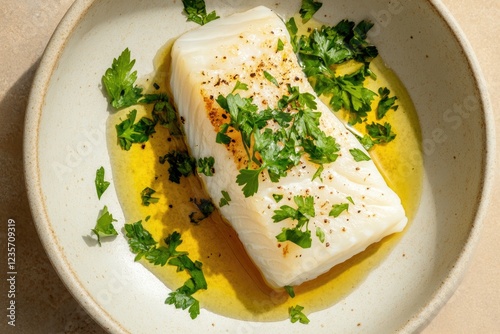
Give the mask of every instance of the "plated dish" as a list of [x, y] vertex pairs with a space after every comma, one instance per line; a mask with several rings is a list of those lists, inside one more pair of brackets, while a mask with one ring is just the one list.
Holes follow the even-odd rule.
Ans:
[[[180, 321], [186, 315], [162, 304], [169, 290], [148, 271], [133, 261], [125, 239], [118, 237], [99, 248], [89, 234], [89, 223], [96, 220], [101, 204], [94, 201], [93, 177], [99, 164], [111, 170], [106, 138], [107, 101], [102, 91], [95, 91], [95, 86], [113, 58], [125, 47], [142, 50], [136, 54], [138, 73], [149, 73], [153, 71], [152, 59], [164, 44], [192, 27], [179, 13], [183, 11], [179, 4], [161, 4], [153, 2], [139, 5], [128, 3], [119, 9], [115, 20], [109, 21], [102, 14], [113, 4], [97, 2], [91, 3], [77, 2], [61, 25], [48, 49], [36, 81], [27, 124], [30, 130], [26, 143], [27, 156], [37, 156], [35, 164], [27, 159], [27, 170], [32, 202], [40, 233], [57, 268], [73, 292], [83, 294], [82, 301], [93, 316], [112, 331], [150, 331], [167, 326], [173, 329], [207, 328], [216, 332], [226, 329], [257, 330], [279, 328], [304, 331], [285, 321], [265, 323], [256, 320], [246, 321], [222, 316], [216, 312], [204, 311], [194, 323]], [[470, 67], [472, 56], [462, 52], [461, 37], [450, 32], [441, 16], [430, 16], [431, 23], [444, 35], [434, 36], [438, 45], [445, 43], [447, 50], [457, 50], [454, 66], [462, 71], [441, 71], [438, 77], [431, 73], [421, 77], [407, 56], [412, 55], [433, 70], [442, 65], [444, 51], [431, 53], [423, 47], [430, 31], [414, 30], [394, 14], [399, 11], [393, 7], [366, 7], [364, 12], [343, 2], [329, 3], [325, 4], [325, 19], [334, 23], [343, 18], [361, 19], [372, 13], [393, 13], [392, 24], [403, 25], [396, 30], [387, 29], [387, 38], [375, 33], [373, 38], [384, 57], [408, 88], [421, 122], [425, 160], [422, 202], [416, 213], [414, 221], [391, 252], [350, 291], [329, 308], [312, 313], [308, 331], [329, 330], [349, 331], [361, 327], [365, 330], [382, 331], [402, 329], [411, 330], [421, 326], [428, 317], [420, 312], [430, 301], [442, 302], [451, 289], [455, 275], [451, 268], [460, 264], [474, 239], [476, 218], [480, 214], [478, 198], [486, 191], [482, 184], [489, 182], [488, 155], [490, 130], [483, 132], [488, 116], [488, 107], [476, 68]], [[467, 84], [453, 96], [437, 94], [437, 89], [430, 89], [433, 83], [450, 87], [457, 75]], [[114, 191], [108, 191], [103, 197], [117, 220], [124, 220]], [[223, 5], [215, 7], [221, 16], [246, 9], [263, 2], [244, 5], [233, 3], [242, 10]], [[463, 186], [470, 190], [462, 195], [459, 207], [437, 193], [456, 194]], [[285, 16], [297, 12], [274, 2], [270, 7]], [[459, 185], [450, 181], [450, 176], [462, 174], [465, 168], [470, 176]], [[152, 19], [159, 24], [154, 33], [145, 34], [144, 29]], [[147, 314], [152, 326], [146, 328], [135, 320]], [[478, 134], [472, 139], [464, 140], [457, 129]], [[444, 10], [435, 4], [425, 3], [424, 7], [434, 14], [433, 8]], [[131, 309], [126, 300], [132, 298], [139, 307]], [[391, 276], [391, 288], [379, 288]], [[106, 36], [119, 36], [120, 43], [111, 42]], [[328, 319], [342, 317], [342, 322], [331, 324]], [[438, 289], [443, 281], [447, 281], [450, 287]], [[442, 247], [447, 250], [435, 254], [434, 249]], [[443, 239], [438, 234], [446, 231], [448, 236]], [[56, 143], [63, 143], [63, 149], [58, 149]], [[431, 112], [440, 107], [444, 112]], [[400, 56], [412, 48], [412, 53]], [[168, 32], [162, 36], [157, 30]], [[398, 317], [391, 316], [397, 309]], [[472, 153], [477, 159], [469, 159]]]

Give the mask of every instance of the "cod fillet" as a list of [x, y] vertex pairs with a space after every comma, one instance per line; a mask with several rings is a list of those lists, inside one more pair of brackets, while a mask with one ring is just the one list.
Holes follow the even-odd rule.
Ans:
[[[355, 161], [349, 150], [355, 148], [367, 153], [357, 139], [316, 95], [303, 72], [293, 51], [288, 32], [281, 18], [268, 8], [260, 6], [253, 9], [214, 21], [186, 33], [176, 40], [172, 47], [170, 84], [174, 102], [181, 118], [191, 155], [195, 158], [215, 157], [215, 172], [213, 176], [200, 175], [202, 182], [217, 207], [223, 190], [231, 196], [229, 204], [219, 208], [222, 215], [237, 233], [246, 250], [270, 287], [295, 286], [315, 278], [390, 234], [401, 231], [408, 222], [399, 197], [390, 189], [372, 161]], [[221, 108], [216, 100], [219, 95], [226, 96], [231, 93], [238, 81], [247, 85], [249, 89], [236, 91], [243, 97], [251, 97], [259, 109], [274, 108], [281, 97], [288, 94], [288, 85], [299, 87], [300, 91], [313, 94], [317, 103], [317, 111], [321, 112], [320, 129], [335, 139], [340, 148], [336, 161], [325, 165], [320, 178], [313, 178], [319, 167], [305, 157], [277, 182], [272, 182], [266, 172], [260, 175], [258, 192], [246, 198], [236, 180], [240, 170], [246, 168], [248, 159], [240, 140], [233, 134], [233, 141], [228, 145], [216, 143], [216, 136], [223, 124], [228, 122], [226, 111]], [[276, 237], [285, 228], [293, 228], [297, 222], [289, 218], [275, 224], [272, 217], [284, 204], [295, 208], [294, 196], [313, 196], [315, 212], [308, 225], [312, 235], [311, 248], [303, 248], [289, 241], [279, 242]], [[348, 202], [349, 208], [337, 217], [328, 215], [334, 205]], [[320, 241], [316, 234], [318, 228], [325, 234], [324, 242]], [[266, 72], [272, 74], [278, 84], [273, 83], [265, 76]], [[278, 203], [273, 195], [280, 195], [284, 198]], [[277, 49], [279, 39], [284, 44], [282, 50]]]

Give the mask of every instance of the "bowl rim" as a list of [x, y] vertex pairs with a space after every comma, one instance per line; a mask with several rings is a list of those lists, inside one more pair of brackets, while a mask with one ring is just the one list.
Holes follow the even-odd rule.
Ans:
[[[51, 263], [64, 284], [72, 295], [97, 322], [106, 330], [118, 333], [129, 333], [123, 326], [106, 312], [84, 287], [72, 270], [69, 262], [62, 251], [50, 223], [41, 187], [38, 155], [39, 129], [46, 91], [66, 43], [82, 19], [97, 0], [76, 0], [71, 6], [58, 25], [44, 51], [33, 81], [26, 111], [23, 144], [23, 151], [25, 183], [31, 212], [37, 232]], [[485, 133], [485, 158], [481, 173], [482, 177], [481, 193], [475, 213], [474, 222], [466, 242], [455, 263], [440, 287], [434, 294], [429, 303], [413, 316], [399, 331], [405, 333], [412, 333], [423, 329], [429, 324], [452, 295], [462, 280], [478, 242], [491, 196], [496, 158], [495, 151], [495, 137], [494, 116], [486, 84], [480, 68], [478, 60], [467, 38], [448, 8], [439, 0], [425, 0], [432, 6], [460, 45], [469, 64], [481, 101]]]

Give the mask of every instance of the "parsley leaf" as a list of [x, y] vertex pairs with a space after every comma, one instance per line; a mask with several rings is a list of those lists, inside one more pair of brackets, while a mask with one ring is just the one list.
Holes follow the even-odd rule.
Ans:
[[170, 293], [169, 292], [169, 297], [165, 300], [165, 304], [174, 305], [178, 309], [182, 309], [184, 310], [188, 308], [189, 313], [191, 318], [194, 319], [200, 314], [200, 308], [199, 301], [190, 295], [185, 293], [182, 291], [175, 291]]
[[356, 136], [359, 141], [368, 152], [375, 144], [376, 144], [369, 135], [365, 135], [362, 137], [356, 135]]
[[371, 159], [368, 155], [361, 150], [356, 148], [352, 149], [349, 150], [349, 151], [353, 157], [356, 162], [365, 161], [370, 161]]
[[177, 271], [187, 271], [191, 277], [179, 288], [175, 291], [171, 292], [165, 302], [167, 304], [173, 305], [177, 308], [184, 309], [189, 308], [190, 318], [195, 319], [200, 313], [200, 307], [199, 302], [191, 295], [201, 289], [207, 289], [208, 286], [202, 270], [202, 263], [198, 261], [193, 262], [187, 255], [181, 255], [168, 261], [169, 265], [177, 266]]
[[293, 286], [285, 286], [284, 288], [291, 298], [294, 298], [295, 296], [295, 294]]
[[321, 2], [317, 2], [313, 0], [302, 0], [301, 8], [299, 12], [302, 18], [304, 23], [305, 23], [310, 20], [317, 11], [322, 7], [322, 3]]
[[214, 10], [211, 13], [207, 14], [205, 2], [204, 0], [182, 0], [184, 7], [184, 12], [188, 17], [187, 21], [191, 21], [196, 23], [200, 25], [203, 25], [209, 22], [219, 18]]
[[[376, 93], [364, 87], [363, 84], [366, 76], [374, 77], [373, 73], [369, 68], [369, 62], [379, 54], [376, 47], [367, 43], [366, 35], [373, 25], [367, 21], [362, 21], [357, 25], [353, 22], [344, 20], [332, 27], [324, 26], [314, 30], [307, 36], [296, 37], [298, 30], [294, 21], [290, 20], [286, 23], [294, 45], [294, 49], [298, 55], [300, 64], [314, 89], [319, 96], [323, 95], [330, 98], [330, 105], [336, 111], [343, 108], [352, 113], [351, 125], [360, 122], [371, 109], [371, 103]], [[352, 73], [341, 76], [336, 75], [335, 70], [336, 66], [350, 60], [354, 60], [362, 64], [360, 69]]]
[[324, 244], [325, 238], [325, 234], [323, 230], [319, 227], [317, 227], [316, 230], [316, 235], [322, 244], [323, 242]]
[[160, 163], [163, 164], [167, 161], [170, 166], [168, 170], [169, 174], [169, 181], [180, 184], [180, 179], [182, 176], [186, 177], [192, 174], [196, 169], [196, 160], [189, 155], [187, 151], [180, 151], [174, 150], [161, 157], [160, 158]]
[[174, 107], [171, 103], [169, 97], [165, 94], [146, 94], [143, 99], [138, 102], [148, 104], [154, 103], [152, 114], [153, 120], [155, 125], [159, 124], [164, 127], [167, 128], [172, 136], [178, 136], [182, 134], [180, 124], [178, 118], [177, 113]]
[[134, 85], [137, 78], [137, 72], [132, 70], [136, 60], [131, 60], [130, 50], [126, 48], [117, 59], [113, 59], [111, 68], [108, 68], [102, 78], [103, 83], [110, 100], [111, 105], [116, 109], [120, 109], [126, 107], [136, 104], [142, 96], [142, 88]]
[[231, 198], [228, 192], [223, 190], [221, 191], [222, 195], [222, 199], [221, 197], [219, 204], [219, 207], [222, 207], [226, 205], [229, 205], [229, 203], [231, 200]]
[[278, 39], [277, 48], [277, 52], [279, 51], [283, 51], [284, 49], [284, 44], [282, 40], [280, 39]]
[[[251, 98], [243, 98], [238, 94], [230, 94], [225, 97], [220, 95], [217, 99], [218, 104], [229, 114], [229, 122], [222, 126], [217, 138], [217, 142], [224, 143], [223, 139], [227, 137], [226, 143], [230, 142], [230, 138], [225, 134], [230, 127], [241, 135], [242, 142], [248, 158], [248, 164], [246, 169], [241, 169], [236, 181], [241, 187], [246, 198], [258, 192], [259, 175], [266, 170], [272, 182], [278, 182], [280, 178], [287, 175], [288, 170], [299, 163], [302, 155], [307, 154], [310, 161], [319, 165], [334, 162], [338, 156], [339, 147], [336, 143], [334, 138], [325, 134], [319, 127], [321, 113], [314, 111], [317, 106], [314, 95], [307, 93], [300, 93], [299, 88], [288, 85], [288, 95], [281, 96], [276, 109], [265, 109], [259, 111], [257, 105], [253, 104]], [[275, 122], [282, 127], [275, 130], [266, 126], [270, 120]]]
[[97, 220], [95, 227], [91, 231], [96, 235], [99, 246], [101, 246], [101, 238], [105, 237], [109, 237], [118, 235], [118, 233], [115, 229], [112, 223], [117, 221], [113, 217], [108, 211], [107, 205], [101, 211], [99, 218]]
[[157, 192], [154, 189], [147, 187], [146, 188], [142, 190], [141, 195], [142, 205], [147, 206], [148, 206], [152, 203], [157, 203], [159, 200], [160, 199], [156, 197], [152, 197], [153, 194]]
[[398, 107], [395, 103], [397, 99], [397, 96], [389, 97], [390, 93], [390, 90], [386, 87], [381, 87], [378, 91], [380, 98], [379, 105], [378, 103], [377, 110], [377, 119], [380, 119], [384, 117], [387, 112], [391, 109], [397, 111]]
[[329, 215], [330, 216], [337, 218], [343, 211], [347, 211], [349, 207], [349, 204], [347, 203], [340, 203], [342, 204], [337, 204], [333, 205]]
[[105, 172], [104, 167], [101, 166], [100, 168], [96, 170], [95, 185], [98, 198], [99, 200], [110, 184], [110, 182], [104, 180]]
[[194, 203], [197, 207], [199, 211], [197, 212], [193, 212], [189, 215], [190, 221], [191, 223], [196, 224], [208, 217], [215, 211], [215, 207], [213, 203], [209, 200], [207, 199], [203, 199], [199, 200], [191, 198], [190, 201]]
[[155, 133], [154, 127], [154, 123], [151, 119], [144, 117], [138, 122], [136, 124], [135, 121], [137, 112], [138, 111], [134, 109], [127, 114], [127, 118], [123, 121], [115, 126], [120, 147], [124, 150], [130, 150], [133, 143], [142, 143], [146, 142], [149, 138], [149, 136]]
[[283, 228], [281, 233], [276, 236], [276, 239], [280, 242], [290, 241], [296, 244], [302, 248], [310, 248], [312, 244], [311, 232], [309, 230], [303, 231], [299, 229], [295, 228]]
[[384, 144], [390, 142], [396, 138], [396, 134], [393, 133], [391, 125], [385, 121], [384, 125], [377, 123], [372, 122], [371, 124], [366, 124], [366, 129], [370, 137], [373, 138], [373, 142], [377, 144]]
[[355, 205], [355, 204], [351, 196], [347, 196], [346, 199], [351, 203], [354, 205]]
[[220, 130], [218, 132], [216, 136], [216, 143], [226, 144], [227, 145], [231, 142], [231, 138], [226, 134], [229, 127], [229, 123], [225, 123], [220, 126]]
[[275, 77], [273, 75], [266, 71], [264, 71], [264, 76], [265, 78], [276, 86], [279, 87], [279, 84]]
[[277, 240], [281, 242], [290, 241], [303, 248], [310, 248], [312, 243], [311, 234], [308, 228], [308, 224], [310, 219], [315, 216], [314, 201], [314, 196], [300, 196], [298, 195], [294, 197], [294, 201], [297, 206], [297, 210], [287, 205], [280, 206], [280, 209], [275, 210], [272, 218], [274, 223], [280, 222], [286, 219], [298, 220], [298, 222], [294, 228], [283, 228], [281, 233], [276, 236]]
[[297, 306], [293, 306], [289, 307], [288, 312], [289, 312], [290, 320], [292, 323], [296, 323], [298, 321], [303, 324], [307, 324], [311, 321], [307, 318], [307, 316], [302, 312], [305, 308], [299, 305], [295, 305]]
[[244, 187], [242, 189], [245, 197], [249, 197], [256, 193], [258, 190], [259, 175], [261, 171], [261, 169], [254, 170], [250, 169], [242, 169], [239, 173], [236, 180], [237, 184]]
[[177, 267], [177, 271], [187, 271], [190, 277], [180, 288], [170, 293], [164, 303], [173, 305], [177, 308], [185, 309], [189, 307], [189, 312], [192, 319], [196, 318], [200, 313], [199, 301], [191, 296], [200, 289], [207, 289], [207, 283], [203, 274], [201, 262], [197, 261], [193, 262], [188, 256], [187, 252], [177, 250], [177, 247], [182, 244], [181, 234], [175, 231], [164, 239], [165, 246], [158, 246], [156, 242], [148, 231], [144, 229], [141, 220], [133, 224], [125, 224], [126, 234], [131, 251], [136, 254], [135, 261], [137, 261], [143, 257], [149, 262], [155, 265], [163, 266], [167, 264]]
[[200, 158], [197, 163], [197, 171], [199, 174], [203, 174], [207, 176], [213, 176], [214, 172], [214, 168], [215, 160], [213, 157], [208, 157], [204, 158]]
[[281, 194], [274, 194], [272, 195], [276, 203], [278, 203], [282, 200], [284, 196]]

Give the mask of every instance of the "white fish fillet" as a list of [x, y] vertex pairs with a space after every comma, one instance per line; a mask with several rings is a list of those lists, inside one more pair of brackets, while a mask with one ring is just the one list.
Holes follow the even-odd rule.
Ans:
[[[355, 162], [348, 149], [357, 148], [366, 152], [357, 140], [325, 105], [317, 98], [318, 111], [322, 112], [320, 127], [326, 134], [334, 137], [340, 146], [340, 155], [336, 161], [326, 165], [321, 179], [312, 180], [318, 165], [307, 161], [307, 156], [278, 183], [272, 183], [266, 175], [261, 175], [258, 193], [246, 199], [236, 181], [239, 170], [246, 167], [238, 159], [247, 156], [240, 148], [216, 143], [216, 135], [221, 124], [227, 121], [222, 117], [224, 113], [215, 100], [219, 94], [226, 96], [232, 91], [237, 81], [248, 84], [249, 91], [237, 91], [244, 97], [253, 96], [253, 102], [263, 109], [268, 106], [275, 106], [280, 97], [288, 94], [286, 84], [299, 87], [301, 92], [308, 92], [316, 96], [301, 69], [289, 41], [290, 37], [282, 20], [268, 8], [257, 7], [248, 11], [217, 20], [182, 35], [172, 46], [172, 71], [170, 80], [174, 101], [183, 120], [189, 148], [195, 158], [214, 156], [215, 160], [215, 175], [210, 177], [201, 176], [206, 188], [216, 206], [222, 196], [221, 191], [227, 191], [232, 199], [229, 204], [220, 208], [222, 214], [237, 232], [249, 255], [271, 287], [295, 286], [315, 278], [390, 234], [401, 231], [408, 222], [399, 198], [388, 186], [372, 161]], [[278, 242], [276, 237], [284, 227], [293, 227], [295, 223], [289, 219], [277, 223], [273, 222], [274, 211], [285, 205], [296, 206], [292, 198], [296, 195], [314, 195], [316, 216], [309, 221], [309, 228], [312, 232], [312, 247], [304, 249], [291, 242]], [[349, 204], [349, 209], [336, 218], [328, 216], [333, 204], [348, 203], [347, 197], [351, 197], [355, 204]], [[264, 71], [271, 73], [279, 83], [279, 88], [264, 78]], [[325, 239], [323, 243], [314, 235], [317, 227], [324, 231]], [[284, 199], [277, 204], [272, 194], [284, 194]], [[284, 50], [277, 52], [278, 39], [284, 42]]]

